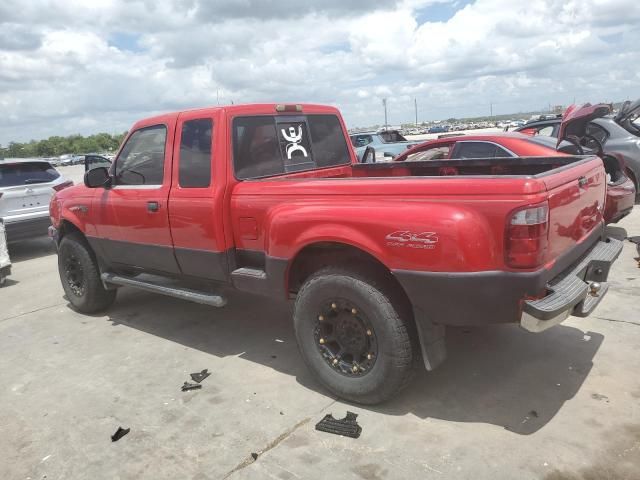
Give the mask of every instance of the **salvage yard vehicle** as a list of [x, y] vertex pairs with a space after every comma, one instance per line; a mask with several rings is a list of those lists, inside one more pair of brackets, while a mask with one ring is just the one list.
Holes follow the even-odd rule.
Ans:
[[73, 182], [63, 177], [49, 162], [42, 160], [16, 160], [5, 160], [0, 163], [0, 217], [4, 220], [8, 243], [34, 237], [47, 235], [47, 230], [50, 224], [49, 205], [51, 198], [56, 191], [72, 186]]
[[11, 274], [11, 263], [8, 251], [6, 237], [5, 229], [3, 220], [0, 217], [0, 287], [4, 286], [6, 282], [7, 277]]
[[[571, 106], [566, 110], [576, 116], [582, 116], [587, 120], [577, 124], [569, 134], [575, 137], [581, 145], [592, 150], [601, 149], [605, 155], [617, 158], [625, 164], [626, 174], [634, 183], [638, 200], [640, 200], [640, 128], [633, 121], [640, 113], [640, 100], [633, 102], [625, 102], [619, 112], [615, 115], [610, 115], [610, 106], [606, 104], [591, 105], [587, 104], [578, 108]], [[514, 131], [533, 136], [547, 136], [558, 138], [563, 118], [558, 117], [550, 119], [531, 122]], [[588, 113], [594, 114], [587, 118]]]
[[[556, 140], [548, 137], [540, 136], [533, 137], [517, 133], [506, 132], [447, 137], [425, 142], [408, 150], [393, 160], [398, 162], [409, 161], [421, 161], [442, 159], [487, 158], [511, 158], [543, 156], [543, 157], [564, 156], [569, 152], [579, 155], [585, 154], [583, 147], [567, 142], [562, 142], [558, 151]], [[609, 156], [603, 155], [607, 184], [607, 191], [604, 214], [605, 223], [616, 223], [628, 215], [633, 210], [636, 194], [634, 184], [626, 175], [624, 165], [618, 158]], [[455, 169], [450, 168], [448, 174], [452, 175], [456, 174]]]
[[129, 286], [218, 307], [225, 306], [227, 288], [294, 302], [293, 324], [300, 352], [306, 364], [328, 390], [351, 401], [372, 405], [388, 399], [409, 382], [417, 359], [430, 371], [446, 359], [445, 326], [517, 323], [530, 332], [539, 332], [560, 323], [570, 315], [587, 316], [607, 292], [609, 268], [622, 249], [621, 241], [605, 237], [603, 215], [606, 185], [604, 165], [598, 157], [570, 156], [444, 160], [418, 162], [358, 163], [338, 109], [319, 105], [256, 104], [221, 107], [165, 114], [139, 121], [131, 128], [112, 166], [87, 170], [84, 184], [58, 192], [51, 202], [51, 235], [57, 243], [60, 280], [72, 307], [86, 314], [106, 309], [114, 302], [118, 286]]
[[351, 142], [356, 151], [358, 158], [362, 159], [365, 151], [367, 147], [374, 148], [382, 157], [394, 157], [414, 145], [420, 143], [420, 141], [409, 141], [396, 130], [383, 130], [379, 131], [362, 132], [350, 135]]

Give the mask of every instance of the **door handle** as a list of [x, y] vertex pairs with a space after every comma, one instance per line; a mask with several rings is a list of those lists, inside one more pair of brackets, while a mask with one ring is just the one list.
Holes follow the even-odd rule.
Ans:
[[158, 202], [156, 201], [150, 201], [148, 202], [147, 203], [147, 210], [150, 212], [156, 212], [159, 210], [160, 206]]

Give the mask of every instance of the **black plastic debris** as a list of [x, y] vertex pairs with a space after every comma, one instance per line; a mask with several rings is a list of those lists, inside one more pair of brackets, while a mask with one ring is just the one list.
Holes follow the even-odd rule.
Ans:
[[190, 376], [192, 380], [198, 383], [200, 383], [209, 376], [210, 376], [210, 374], [207, 369], [205, 369], [200, 372], [196, 373], [191, 373]]
[[252, 457], [254, 461], [258, 458], [258, 454], [254, 452], [252, 452], [251, 454], [251, 458]]
[[130, 428], [123, 429], [122, 427], [118, 427], [116, 431], [111, 437], [112, 442], [116, 442], [117, 441], [126, 435], [130, 432]]
[[335, 419], [332, 414], [327, 414], [321, 421], [316, 424], [315, 428], [316, 430], [343, 436], [354, 438], [359, 438], [362, 428], [357, 423], [356, 419], [358, 415], [352, 412], [347, 411], [345, 418], [341, 419]]
[[201, 389], [202, 387], [202, 385], [197, 383], [192, 383], [184, 382], [183, 386], [181, 388], [182, 392], [187, 391]]

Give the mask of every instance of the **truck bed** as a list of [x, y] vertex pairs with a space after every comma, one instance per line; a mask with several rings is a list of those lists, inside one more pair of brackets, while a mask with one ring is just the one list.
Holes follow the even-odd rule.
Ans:
[[454, 175], [475, 176], [518, 176], [535, 177], [542, 176], [556, 170], [567, 168], [574, 164], [594, 158], [582, 156], [555, 156], [553, 157], [520, 157], [472, 159], [456, 159], [397, 162], [384, 162], [372, 164], [357, 164], [353, 166], [354, 176], [362, 177], [399, 176], [450, 176]]

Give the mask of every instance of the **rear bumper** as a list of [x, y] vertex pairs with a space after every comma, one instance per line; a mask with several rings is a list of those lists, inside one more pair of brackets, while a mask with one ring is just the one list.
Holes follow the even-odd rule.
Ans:
[[[441, 325], [464, 326], [478, 326], [492, 324], [521, 322], [526, 298], [539, 298], [541, 293], [549, 290], [549, 284], [554, 285], [572, 271], [574, 267], [587, 259], [600, 243], [609, 244], [602, 241], [603, 229], [597, 228], [592, 234], [556, 260], [551, 268], [527, 272], [504, 271], [461, 272], [457, 273], [396, 270], [392, 271], [405, 291], [413, 307], [415, 319], [419, 329], [421, 323], [426, 321]], [[612, 240], [611, 244], [620, 246], [618, 241]], [[607, 278], [597, 279], [602, 282]], [[604, 270], [608, 275], [608, 267]]]
[[525, 329], [532, 332], [539, 332], [547, 329], [561, 322], [570, 315], [584, 317], [590, 314], [608, 291], [607, 280], [610, 268], [621, 252], [623, 247], [623, 242], [618, 240], [609, 238], [604, 241], [600, 241], [575, 265], [555, 278], [547, 284], [548, 295], [541, 299], [525, 301], [521, 318], [520, 325]]
[[46, 215], [24, 220], [14, 221], [6, 220], [5, 226], [7, 237], [7, 242], [9, 243], [25, 239], [38, 237], [47, 235], [47, 230], [51, 223], [50, 217], [47, 213]]

